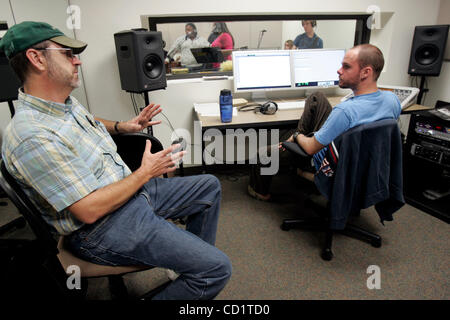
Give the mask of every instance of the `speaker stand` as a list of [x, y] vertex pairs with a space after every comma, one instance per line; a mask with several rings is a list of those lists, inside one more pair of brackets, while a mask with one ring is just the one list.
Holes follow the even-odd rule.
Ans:
[[426, 89], [424, 88], [425, 84], [425, 76], [421, 76], [421, 80], [419, 90], [420, 90], [418, 96], [417, 100], [417, 104], [421, 105], [423, 94], [429, 91], [429, 89]]
[[[144, 94], [145, 103], [145, 107], [149, 105], [150, 104], [149, 99], [148, 91], [147, 90]], [[148, 126], [150, 127], [147, 127], [147, 133], [153, 136], [153, 130], [152, 126]]]

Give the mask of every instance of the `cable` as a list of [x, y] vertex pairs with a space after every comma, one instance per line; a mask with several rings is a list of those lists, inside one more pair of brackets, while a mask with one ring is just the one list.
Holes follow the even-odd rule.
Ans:
[[13, 19], [14, 20], [14, 24], [17, 24], [14, 13], [11, 2], [11, 0], [9, 0], [9, 3]]
[[178, 137], [176, 138], [180, 138], [176, 132], [176, 130], [175, 130], [167, 116], [161, 111], [161, 115], [164, 116], [164, 117], [167, 121], [173, 133], [176, 133], [174, 134]]
[[139, 114], [139, 110], [138, 112], [139, 109], [137, 105], [137, 103], [133, 94], [133, 93], [130, 92], [130, 95], [134, 110], [136, 116], [140, 115]]
[[[167, 123], [174, 134], [175, 134], [178, 140], [180, 137], [177, 133], [168, 117], [161, 111], [161, 115], [167, 120]], [[134, 93], [130, 93], [131, 98], [136, 115], [140, 114], [139, 113], [138, 110], [138, 105], [134, 95], [132, 94]], [[209, 151], [205, 149], [211, 157], [215, 160], [221, 160], [219, 159], [218, 159], [209, 152]], [[191, 143], [190, 146], [200, 146], [201, 148], [201, 145], [199, 145]], [[140, 97], [144, 99], [143, 94], [139, 94]]]
[[427, 78], [425, 78], [424, 85], [424, 91], [423, 100], [421, 102], [422, 105], [425, 105], [425, 102], [427, 94], [429, 90], [428, 86], [428, 82]]

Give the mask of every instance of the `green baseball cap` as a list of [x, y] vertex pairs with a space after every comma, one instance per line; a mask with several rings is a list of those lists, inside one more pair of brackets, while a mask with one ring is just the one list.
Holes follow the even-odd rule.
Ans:
[[81, 41], [70, 38], [64, 35], [61, 31], [45, 22], [24, 21], [11, 27], [0, 41], [0, 50], [4, 51], [5, 55], [10, 59], [16, 54], [30, 47], [35, 44], [46, 40], [50, 40], [65, 47], [72, 48], [74, 54], [80, 54], [87, 46], [87, 44]]

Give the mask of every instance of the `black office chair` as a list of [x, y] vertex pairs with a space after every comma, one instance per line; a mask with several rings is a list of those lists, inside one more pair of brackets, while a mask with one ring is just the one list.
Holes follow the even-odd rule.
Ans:
[[[378, 121], [353, 128], [344, 133], [329, 145], [327, 157], [333, 174], [327, 177], [322, 170], [315, 174], [314, 181], [320, 192], [328, 200], [325, 208], [319, 206], [308, 199], [305, 203], [313, 208], [320, 217], [301, 219], [285, 219], [280, 227], [285, 231], [295, 228], [310, 230], [325, 231], [326, 235], [325, 245], [321, 255], [323, 259], [329, 261], [334, 256], [331, 249], [333, 233], [338, 232], [368, 242], [375, 247], [381, 247], [381, 240], [380, 236], [347, 223], [349, 215], [359, 215], [360, 210], [374, 205], [379, 215], [381, 220], [392, 220], [392, 214], [404, 204], [402, 184], [402, 149], [400, 131], [395, 120], [389, 119]], [[299, 157], [309, 157], [298, 144], [285, 142], [284, 147]]]
[[[38, 209], [30, 200], [7, 170], [3, 162], [1, 162], [0, 185], [24, 217], [34, 234], [36, 239], [32, 240], [6, 239], [0, 240], [0, 248], [10, 254], [13, 268], [27, 262], [32, 262], [35, 268], [39, 268], [49, 282], [39, 284], [43, 290], [49, 289], [45, 292], [55, 298], [64, 299], [84, 299], [86, 292], [81, 290], [69, 290], [66, 283], [70, 275], [66, 274], [67, 267], [74, 264], [80, 267], [82, 278], [100, 277], [108, 276], [112, 298], [119, 299], [125, 299], [129, 298], [122, 276], [127, 273], [151, 269], [151, 266], [109, 266], [99, 265], [82, 260], [72, 254], [64, 248], [63, 236], [56, 240], [50, 231], [49, 227], [42, 217]], [[113, 136], [118, 145], [119, 152], [127, 151], [121, 154], [122, 159], [130, 161], [131, 167], [137, 169], [133, 165], [138, 162], [131, 158], [141, 159], [146, 140], [150, 139], [152, 143], [152, 153], [162, 150], [162, 144], [154, 137], [143, 133], [134, 133], [132, 134], [121, 134]], [[150, 299], [156, 294], [164, 289], [172, 281], [168, 281], [138, 298], [141, 299]], [[19, 288], [24, 293], [28, 288]]]
[[[150, 136], [152, 145], [151, 152], [153, 153], [158, 151], [163, 150], [163, 146], [159, 140], [148, 134], [139, 132], [140, 133], [124, 133], [113, 135], [112, 137], [115, 142], [117, 146], [117, 151], [121, 156], [125, 163], [127, 164], [131, 171], [135, 171], [141, 165], [142, 155], [141, 151], [145, 149], [146, 141]], [[179, 165], [179, 170], [180, 176], [184, 176], [184, 171], [182, 161]], [[177, 140], [172, 143], [179, 143], [179, 141]], [[167, 173], [163, 176], [167, 178]]]
[[[5, 233], [14, 229], [19, 229], [25, 227], [26, 223], [25, 219], [22, 217], [18, 217], [13, 220], [1, 226], [0, 227], [0, 236], [4, 235]], [[8, 197], [7, 196], [3, 189], [1, 187], [0, 190], [0, 199], [4, 198]], [[4, 201], [0, 201], [0, 206], [6, 206], [9, 204], [8, 203]]]
[[[0, 227], [0, 236], [4, 235], [7, 232], [17, 228], [21, 228], [25, 227], [26, 223], [25, 219], [23, 217], [19, 217], [1, 226]], [[7, 196], [3, 189], [0, 186], [0, 199], [8, 198], [7, 197]], [[6, 206], [9, 204], [8, 203], [4, 201], [0, 201], [0, 206]], [[0, 162], [1, 160], [1, 155], [0, 157]]]

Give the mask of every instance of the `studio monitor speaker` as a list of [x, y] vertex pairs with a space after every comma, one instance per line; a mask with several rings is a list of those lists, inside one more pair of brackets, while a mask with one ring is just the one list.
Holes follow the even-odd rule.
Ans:
[[114, 34], [115, 43], [122, 90], [139, 93], [166, 88], [166, 79], [162, 36], [161, 32], [151, 31], [144, 29], [133, 29], [124, 31]]
[[[5, 52], [0, 51], [0, 102], [10, 101], [17, 100], [19, 87], [22, 85], [21, 82], [9, 64], [9, 61], [4, 53]], [[8, 24], [4, 21], [0, 21], [0, 30], [4, 31], [8, 30]]]
[[439, 76], [445, 51], [449, 28], [449, 25], [433, 25], [431, 26], [416, 26], [412, 45], [408, 73], [411, 75], [430, 76]]

